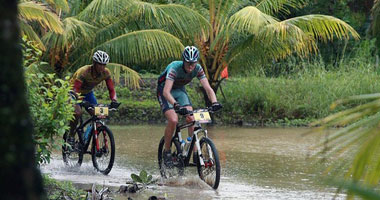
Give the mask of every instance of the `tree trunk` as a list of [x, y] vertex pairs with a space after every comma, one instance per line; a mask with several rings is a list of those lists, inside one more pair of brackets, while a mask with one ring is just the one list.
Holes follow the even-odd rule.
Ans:
[[0, 64], [1, 68], [0, 79], [0, 125], [1, 129], [0, 138], [0, 174], [1, 180], [0, 191], [1, 199], [11, 199], [15, 200], [22, 199], [45, 199], [40, 171], [36, 168], [34, 144], [32, 138], [32, 133], [33, 129], [26, 100], [24, 76], [23, 77], [22, 56], [17, 19], [17, 1], [10, 0], [6, 0], [1, 2], [0, 11]]

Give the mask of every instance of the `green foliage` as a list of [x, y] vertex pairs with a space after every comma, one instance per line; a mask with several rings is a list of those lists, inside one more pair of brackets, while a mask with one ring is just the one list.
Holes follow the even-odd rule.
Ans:
[[[336, 70], [326, 70], [323, 64], [317, 62], [304, 68], [290, 75], [271, 78], [260, 76], [251, 76], [240, 78], [232, 79], [222, 86], [226, 99], [222, 99], [220, 95], [218, 100], [224, 105], [223, 113], [224, 112], [229, 114], [221, 117], [226, 120], [263, 121], [263, 123], [287, 119], [291, 120], [296, 119], [312, 119], [324, 117], [332, 113], [329, 109], [330, 104], [338, 99], [358, 94], [363, 94], [379, 92], [380, 83], [376, 81], [379, 77], [374, 66], [368, 67], [366, 63], [362, 63], [358, 66], [358, 62], [352, 61], [356, 65], [346, 66]], [[366, 102], [360, 101], [349, 104], [341, 105], [338, 110], [347, 108]]]
[[56, 79], [53, 74], [45, 74], [40, 73], [36, 74], [26, 74], [26, 79], [28, 91], [27, 93], [28, 101], [34, 126], [34, 138], [37, 150], [37, 159], [39, 163], [44, 162], [50, 162], [51, 148], [59, 148], [62, 144], [62, 140], [57, 140], [56, 137], [61, 138], [65, 132], [69, 130], [69, 122], [73, 117], [73, 107], [70, 101], [68, 93], [71, 88], [68, 80]]
[[154, 182], [152, 178], [152, 175], [148, 175], [146, 171], [144, 170], [142, 170], [139, 175], [137, 175], [133, 173], [131, 175], [132, 180], [136, 183], [142, 183], [143, 185], [147, 185], [152, 183]]
[[[71, 88], [67, 76], [65, 80], [55, 78], [54, 74], [45, 74], [38, 70], [41, 64], [38, 52], [35, 52], [33, 47], [32, 49], [25, 45], [24, 52], [24, 66], [26, 70], [25, 76], [27, 87], [27, 97], [34, 128], [34, 133], [33, 138], [36, 145], [36, 156], [39, 163], [50, 161], [51, 151], [53, 147], [57, 148], [61, 146], [63, 140], [56, 140], [56, 137], [61, 138], [65, 132], [69, 129], [69, 122], [73, 117], [74, 108], [69, 102], [69, 97], [68, 93]], [[29, 68], [33, 68], [36, 70], [29, 70]]]
[[57, 199], [73, 199], [77, 200], [82, 199], [86, 199], [86, 194], [83, 190], [79, 190], [74, 187], [71, 182], [64, 181], [62, 182], [57, 181], [53, 179], [46, 175], [43, 175], [43, 179], [44, 187], [47, 193], [48, 199], [54, 200]]
[[331, 182], [335, 184], [334, 185], [330, 183], [329, 185], [335, 186], [337, 185], [346, 190], [351, 194], [355, 194], [363, 199], [371, 200], [375, 200], [380, 199], [380, 194], [375, 188], [366, 186], [362, 184], [355, 181], [353, 182], [342, 181], [338, 182], [337, 181], [333, 181]]

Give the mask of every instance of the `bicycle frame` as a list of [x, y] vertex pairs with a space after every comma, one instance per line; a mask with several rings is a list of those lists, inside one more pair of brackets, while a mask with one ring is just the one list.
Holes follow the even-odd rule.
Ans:
[[204, 133], [203, 137], [208, 137], [207, 132], [207, 130], [201, 127], [201, 126], [198, 122], [194, 121], [186, 123], [185, 124], [177, 125], [175, 133], [173, 138], [178, 140], [181, 144], [181, 146], [183, 146], [181, 142], [183, 140], [181, 130], [188, 127], [195, 125], [191, 143], [189, 149], [186, 151], [181, 148], [179, 154], [180, 155], [184, 158], [184, 165], [187, 166], [192, 166], [189, 162], [191, 156], [191, 152], [192, 152], [195, 144], [196, 148], [196, 149], [198, 153], [200, 165], [203, 166], [205, 165], [200, 147], [200, 136], [197, 134]]
[[105, 124], [101, 119], [94, 115], [92, 116], [84, 122], [82, 116], [80, 118], [80, 123], [76, 130], [77, 133], [84, 133], [83, 129], [89, 124], [92, 123], [92, 129], [94, 129], [90, 131], [89, 139], [86, 141], [84, 141], [84, 137], [83, 139], [84, 134], [78, 134], [81, 145], [81, 150], [84, 154], [85, 153], [91, 154], [91, 152], [87, 150], [90, 143], [91, 139], [95, 133], [95, 137], [96, 147], [98, 151], [100, 149], [99, 144], [98, 137], [97, 124], [101, 123], [99, 124], [105, 125]]

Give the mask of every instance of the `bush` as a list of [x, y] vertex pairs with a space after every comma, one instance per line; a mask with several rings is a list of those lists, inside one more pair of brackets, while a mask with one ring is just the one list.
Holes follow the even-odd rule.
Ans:
[[69, 83], [67, 80], [55, 79], [53, 74], [49, 74], [45, 75], [40, 73], [38, 74], [26, 74], [27, 89], [28, 87], [27, 96], [34, 127], [34, 133], [33, 137], [36, 144], [36, 156], [39, 163], [44, 162], [50, 162], [51, 148], [56, 148], [62, 145], [63, 140], [56, 140], [56, 138], [61, 138], [65, 132], [69, 130], [69, 121], [73, 118], [74, 110], [73, 105], [69, 103], [69, 97], [68, 93], [70, 89]]
[[24, 42], [24, 56], [25, 78], [27, 86], [27, 97], [34, 128], [34, 133], [33, 138], [36, 145], [36, 159], [38, 163], [49, 162], [52, 148], [59, 148], [62, 144], [63, 140], [56, 140], [56, 138], [62, 138], [63, 134], [69, 129], [69, 120], [73, 119], [74, 108], [69, 102], [69, 97], [68, 93], [71, 88], [67, 76], [66, 80], [58, 79], [52, 74], [44, 74], [39, 70], [42, 63], [39, 56], [41, 55], [35, 47], [29, 42]]
[[71, 182], [64, 181], [60, 182], [53, 179], [46, 175], [43, 175], [43, 181], [45, 190], [46, 188], [47, 194], [47, 198], [50, 199], [86, 199], [86, 192], [82, 190], [79, 190], [74, 187]]

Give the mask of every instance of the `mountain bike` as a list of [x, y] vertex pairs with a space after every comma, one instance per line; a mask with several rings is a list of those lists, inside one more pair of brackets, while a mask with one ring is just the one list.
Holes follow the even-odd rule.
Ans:
[[[75, 139], [73, 144], [69, 144], [68, 137], [69, 133], [65, 133], [63, 137], [64, 141], [62, 148], [62, 154], [64, 163], [68, 166], [73, 167], [79, 167], [82, 163], [84, 154], [91, 154], [93, 165], [96, 169], [98, 171], [106, 175], [110, 172], [113, 166], [115, 155], [115, 144], [112, 131], [108, 128], [103, 120], [107, 118], [109, 111], [116, 111], [120, 103], [117, 103], [109, 105], [99, 104], [95, 105], [91, 105], [86, 102], [82, 102], [80, 105], [90, 112], [91, 117], [84, 122], [82, 116], [79, 118], [80, 122], [78, 126], [75, 130]], [[86, 133], [82, 130], [87, 126]], [[91, 143], [91, 149], [88, 151], [90, 145]]]
[[[221, 170], [218, 152], [213, 142], [208, 136], [206, 128], [202, 128], [202, 124], [212, 123], [210, 115], [212, 111], [211, 107], [204, 109], [200, 109], [192, 111], [188, 111], [186, 115], [193, 115], [195, 120], [194, 121], [182, 124], [177, 124], [175, 132], [172, 138], [170, 146], [171, 146], [172, 157], [174, 165], [174, 169], [168, 170], [163, 161], [164, 143], [164, 136], [160, 141], [158, 149], [158, 161], [160, 172], [162, 177], [167, 178], [173, 176], [181, 176], [185, 173], [183, 168], [193, 166], [197, 167], [198, 174], [201, 179], [214, 189], [218, 189], [220, 178], [220, 172]], [[188, 127], [192, 126], [195, 125], [193, 134], [187, 148], [185, 148], [185, 141], [182, 139], [181, 130]], [[190, 163], [190, 158], [194, 148], [195, 145], [196, 151], [193, 155], [194, 163]]]

